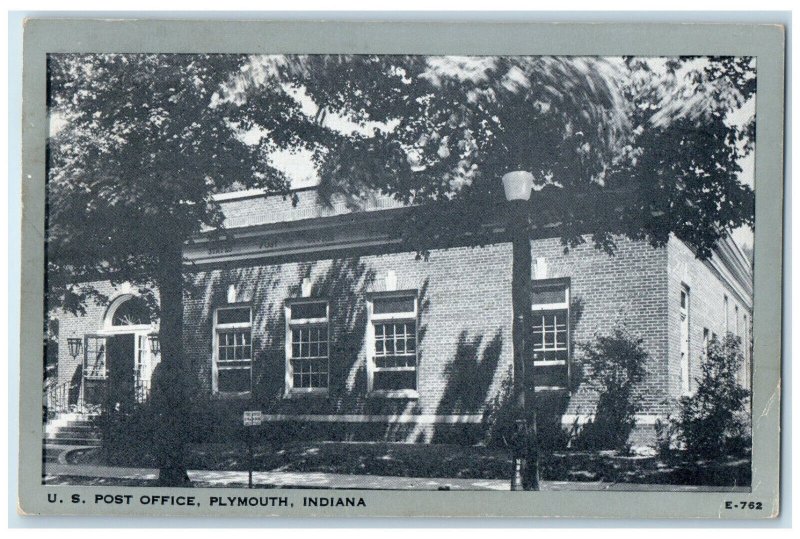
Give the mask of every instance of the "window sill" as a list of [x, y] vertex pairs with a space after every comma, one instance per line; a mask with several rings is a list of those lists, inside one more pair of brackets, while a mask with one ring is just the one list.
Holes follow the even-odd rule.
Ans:
[[212, 394], [212, 398], [220, 400], [239, 400], [248, 399], [252, 396], [250, 391], [244, 392], [221, 392], [217, 391]]
[[291, 389], [284, 394], [283, 399], [293, 399], [316, 398], [326, 398], [330, 395], [328, 389], [324, 388], [317, 389]]
[[379, 398], [402, 399], [418, 399], [420, 394], [415, 390], [405, 389], [407, 390], [374, 390], [369, 393], [369, 397]]

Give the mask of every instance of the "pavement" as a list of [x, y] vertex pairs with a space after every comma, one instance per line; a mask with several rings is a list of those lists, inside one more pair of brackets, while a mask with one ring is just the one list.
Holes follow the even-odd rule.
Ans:
[[[446, 478], [424, 478], [326, 473], [317, 472], [253, 471], [253, 482], [255, 487], [286, 488], [290, 487], [338, 489], [417, 490], [479, 490], [500, 491], [509, 490], [509, 480]], [[682, 492], [749, 492], [748, 487], [705, 487], [699, 486], [588, 482], [544, 481], [541, 485], [542, 491], [659, 491]], [[96, 478], [112, 478], [124, 480], [154, 480], [158, 478], [158, 469], [78, 465], [45, 462], [45, 475], [50, 477], [61, 476]], [[218, 487], [234, 486], [239, 487], [248, 483], [248, 473], [244, 471], [189, 470], [188, 474], [192, 482], [203, 486]]]

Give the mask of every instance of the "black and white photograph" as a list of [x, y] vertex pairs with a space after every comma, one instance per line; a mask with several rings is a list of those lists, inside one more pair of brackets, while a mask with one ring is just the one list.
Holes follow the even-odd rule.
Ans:
[[48, 113], [43, 483], [53, 485], [470, 490], [579, 490], [750, 491], [755, 112], [758, 65], [752, 57], [640, 57], [156, 54], [61, 54], [47, 56]]
[[[26, 21], [23, 133], [19, 510], [25, 514], [143, 516], [650, 517], [775, 518], [780, 510], [782, 151], [782, 28], [774, 26], [447, 24], [341, 22], [81, 21]], [[593, 35], [596, 47], [563, 45]]]

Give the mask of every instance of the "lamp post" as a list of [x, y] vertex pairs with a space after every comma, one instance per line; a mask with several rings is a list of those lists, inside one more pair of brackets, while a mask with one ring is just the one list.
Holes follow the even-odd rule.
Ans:
[[515, 428], [512, 444], [514, 453], [514, 468], [511, 484], [511, 490], [539, 490], [538, 447], [533, 369], [525, 367], [530, 355], [531, 329], [531, 299], [532, 261], [529, 231], [529, 210], [528, 205], [533, 187], [533, 175], [526, 171], [513, 171], [504, 175], [502, 179], [505, 195], [509, 204], [510, 216], [508, 228], [512, 243], [512, 297], [513, 319], [512, 332], [513, 354], [513, 393]]

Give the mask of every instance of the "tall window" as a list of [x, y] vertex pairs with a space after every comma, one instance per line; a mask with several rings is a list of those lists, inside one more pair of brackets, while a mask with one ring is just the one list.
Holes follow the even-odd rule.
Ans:
[[92, 379], [106, 379], [106, 338], [97, 336], [86, 336], [85, 343], [84, 374], [85, 378]]
[[728, 296], [724, 294], [723, 303], [724, 314], [725, 332], [725, 337], [730, 332], [729, 315], [729, 303]]
[[323, 301], [304, 301], [286, 305], [287, 343], [286, 347], [287, 361], [286, 386], [288, 392], [326, 392], [329, 386], [329, 310], [328, 303]]
[[538, 386], [561, 388], [568, 387], [569, 372], [569, 283], [563, 280], [534, 281], [532, 293], [532, 329], [534, 378]]
[[680, 294], [680, 351], [681, 383], [683, 393], [690, 393], [691, 370], [689, 348], [689, 328], [690, 306], [690, 299], [689, 288], [683, 284]]
[[403, 396], [415, 396], [417, 387], [417, 299], [415, 294], [404, 293], [387, 296], [374, 297], [370, 300], [368, 309], [370, 320], [370, 360], [368, 380], [368, 390], [381, 394]]
[[213, 385], [215, 393], [243, 394], [251, 391], [252, 355], [251, 330], [252, 323], [250, 307], [242, 306], [218, 307], [215, 312], [214, 325], [214, 366]]

